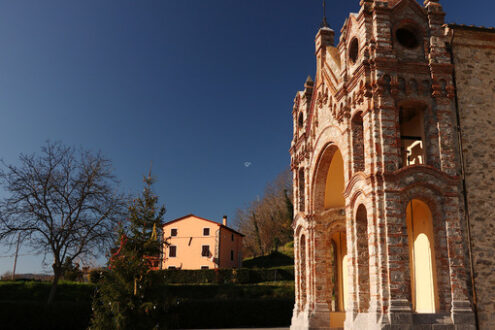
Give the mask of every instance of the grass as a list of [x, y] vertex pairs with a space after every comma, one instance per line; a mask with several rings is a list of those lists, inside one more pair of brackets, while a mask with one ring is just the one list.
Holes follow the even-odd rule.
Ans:
[[294, 259], [294, 242], [292, 241], [290, 241], [283, 246], [278, 249], [279, 252], [288, 256]]
[[248, 268], [270, 268], [282, 266], [293, 266], [294, 262], [293, 258], [287, 255], [277, 251], [274, 251], [268, 255], [264, 256], [249, 258], [243, 260], [243, 267]]
[[248, 268], [270, 268], [284, 266], [294, 266], [294, 244], [292, 240], [276, 250], [267, 255], [256, 257], [247, 258], [243, 260], [243, 267]]

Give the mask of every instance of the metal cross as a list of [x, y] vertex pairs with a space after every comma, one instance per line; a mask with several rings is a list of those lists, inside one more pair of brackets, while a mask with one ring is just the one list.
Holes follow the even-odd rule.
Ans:
[[327, 1], [323, 0], [323, 22], [322, 20], [321, 28], [326, 27], [328, 27], [328, 24], [326, 20], [326, 2]]

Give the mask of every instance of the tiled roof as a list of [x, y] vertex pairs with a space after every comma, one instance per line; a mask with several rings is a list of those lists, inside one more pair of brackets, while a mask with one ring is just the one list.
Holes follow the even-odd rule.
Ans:
[[451, 23], [445, 25], [449, 27], [449, 28], [458, 29], [468, 30], [484, 32], [488, 32], [495, 33], [495, 27], [489, 27], [481, 26], [469, 25], [461, 24]]
[[197, 216], [193, 214], [189, 214], [176, 219], [175, 219], [165, 223], [163, 226], [165, 226], [182, 220], [187, 218], [192, 217], [205, 221], [210, 222], [212, 223], [228, 230], [243, 237], [245, 237], [245, 235], [241, 233], [240, 233], [235, 230], [220, 223], [204, 218]]

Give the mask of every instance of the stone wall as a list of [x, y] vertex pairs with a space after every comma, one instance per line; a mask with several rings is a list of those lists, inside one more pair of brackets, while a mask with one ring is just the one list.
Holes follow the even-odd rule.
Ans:
[[465, 170], [465, 178], [471, 234], [471, 243], [478, 314], [479, 329], [495, 329], [495, 158], [493, 154], [495, 147], [495, 30], [460, 26], [450, 26], [449, 31], [452, 41], [453, 56], [454, 60], [460, 123], [462, 135], [462, 148]]

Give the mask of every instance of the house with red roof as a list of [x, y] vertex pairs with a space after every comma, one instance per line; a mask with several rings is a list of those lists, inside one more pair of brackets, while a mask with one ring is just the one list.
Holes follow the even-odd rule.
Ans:
[[185, 269], [183, 270], [204, 269], [237, 268], [241, 266], [242, 262], [242, 240], [244, 235], [227, 226], [227, 217], [224, 215], [222, 223], [199, 217], [193, 214], [189, 214], [180, 218], [165, 223], [163, 227], [163, 254], [162, 269]]

